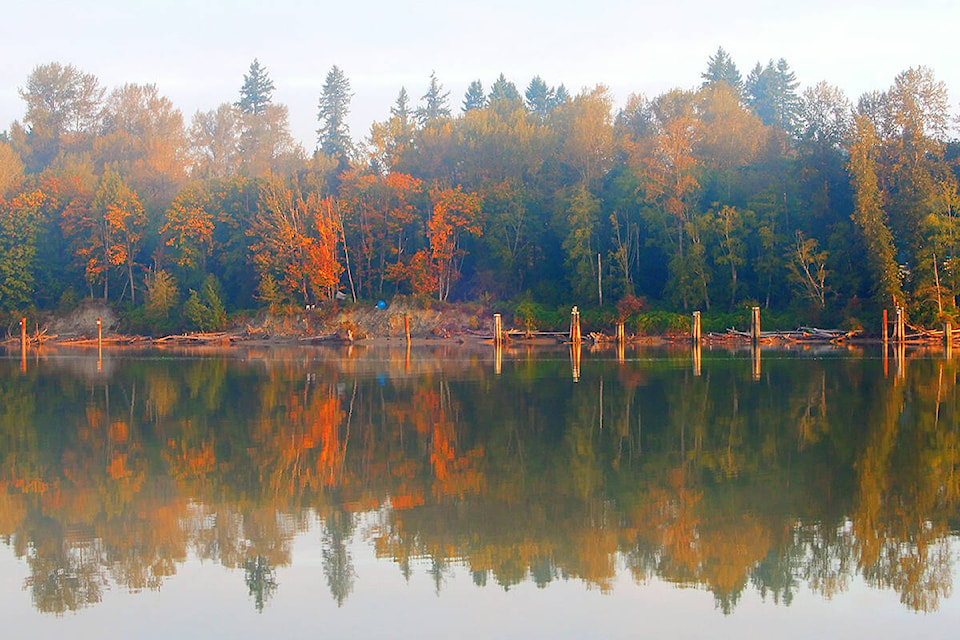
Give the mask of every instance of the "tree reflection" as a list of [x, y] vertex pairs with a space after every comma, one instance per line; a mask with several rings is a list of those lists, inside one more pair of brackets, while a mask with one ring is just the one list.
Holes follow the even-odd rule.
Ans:
[[265, 604], [273, 595], [277, 588], [278, 584], [276, 579], [275, 572], [268, 559], [258, 554], [255, 558], [249, 558], [244, 562], [245, 580], [250, 596], [254, 599], [254, 603], [258, 612], [262, 612]]
[[279, 587], [275, 571], [289, 564], [294, 536], [320, 524], [324, 578], [338, 607], [351, 597], [357, 578], [350, 546], [356, 538], [368, 539], [378, 557], [392, 559], [405, 579], [422, 569], [440, 592], [456, 567], [464, 566], [476, 585], [505, 588], [529, 581], [543, 588], [559, 580], [578, 580], [603, 591], [611, 589], [621, 566], [639, 582], [654, 579], [709, 589], [722, 612], [731, 613], [750, 589], [777, 604], [789, 605], [802, 587], [831, 599], [847, 590], [855, 579], [898, 593], [906, 608], [934, 611], [952, 591], [952, 562], [960, 493], [960, 421], [956, 362], [919, 358], [900, 380], [883, 379], [873, 360], [770, 358], [762, 384], [753, 383], [748, 360], [705, 353], [700, 376], [694, 376], [683, 358], [621, 362], [613, 373], [587, 358], [574, 386], [561, 359], [530, 360], [495, 377], [483, 361], [448, 357], [417, 361], [412, 374], [402, 358], [286, 358], [252, 352], [248, 358], [133, 359], [95, 379], [46, 362], [27, 374], [0, 372], [0, 534], [29, 565], [28, 587], [37, 610], [61, 613], [97, 603], [111, 583], [132, 591], [160, 588], [190, 555], [241, 571], [256, 609], [262, 612]]

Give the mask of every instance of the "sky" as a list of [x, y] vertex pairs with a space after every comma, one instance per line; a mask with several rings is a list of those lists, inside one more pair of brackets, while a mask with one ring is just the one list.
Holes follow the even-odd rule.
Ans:
[[0, 42], [0, 132], [22, 116], [25, 108], [17, 92], [35, 66], [56, 61], [95, 75], [108, 90], [129, 83], [152, 83], [182, 111], [187, 124], [194, 113], [237, 100], [243, 77], [256, 57], [275, 83], [274, 102], [288, 106], [293, 136], [310, 152], [316, 147], [317, 103], [326, 74], [336, 64], [352, 83], [351, 134], [356, 141], [367, 137], [371, 122], [385, 119], [402, 86], [415, 102], [425, 93], [432, 71], [450, 93], [451, 106], [458, 110], [468, 83], [478, 78], [487, 89], [501, 72], [523, 92], [532, 77], [539, 75], [550, 85], [564, 84], [572, 94], [602, 83], [610, 88], [619, 108], [633, 92], [653, 96], [675, 87], [694, 88], [709, 59], [721, 46], [732, 56], [744, 78], [755, 64], [785, 58], [803, 87], [825, 81], [842, 88], [853, 102], [862, 92], [888, 89], [899, 72], [915, 66], [928, 66], [950, 91], [951, 110], [956, 114], [960, 95], [960, 57], [956, 52], [956, 31], [960, 22], [960, 3], [953, 0], [806, 0], [796, 3], [744, 0], [708, 3], [702, 0], [604, 0], [598, 3], [563, 0], [486, 0], [482, 2], [357, 0], [337, 3], [304, 0], [19, 0], [4, 8], [4, 34]]

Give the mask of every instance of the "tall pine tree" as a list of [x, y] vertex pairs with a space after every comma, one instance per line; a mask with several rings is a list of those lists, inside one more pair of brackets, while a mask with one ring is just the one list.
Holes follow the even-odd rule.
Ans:
[[318, 105], [318, 119], [320, 126], [317, 131], [317, 145], [320, 152], [337, 160], [341, 168], [348, 166], [352, 147], [347, 120], [351, 97], [349, 80], [338, 66], [334, 65], [327, 74]]
[[265, 69], [260, 64], [256, 57], [251, 64], [249, 71], [244, 77], [244, 82], [240, 90], [240, 99], [235, 104], [243, 114], [262, 115], [272, 100], [274, 85]]

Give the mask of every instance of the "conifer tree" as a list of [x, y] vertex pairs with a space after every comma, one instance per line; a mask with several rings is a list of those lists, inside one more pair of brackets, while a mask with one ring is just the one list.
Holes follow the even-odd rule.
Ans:
[[731, 57], [722, 47], [718, 47], [717, 52], [708, 59], [708, 64], [707, 69], [701, 76], [703, 79], [702, 87], [721, 82], [726, 83], [739, 96], [743, 89], [743, 82], [740, 73]]
[[764, 68], [758, 63], [750, 73], [745, 84], [745, 91], [747, 95], [747, 102], [764, 124], [777, 127], [792, 135], [796, 132], [799, 120], [800, 100], [796, 92], [799, 82], [784, 58], [774, 63], [771, 59]]
[[437, 78], [435, 72], [432, 72], [430, 76], [430, 84], [427, 92], [422, 98], [422, 106], [417, 109], [417, 117], [421, 126], [425, 126], [434, 122], [442, 118], [446, 118], [450, 116], [450, 111], [448, 103], [449, 91], [444, 92], [443, 87]]
[[259, 61], [255, 58], [251, 64], [249, 71], [244, 77], [244, 82], [240, 90], [240, 98], [235, 104], [243, 114], [262, 115], [272, 100], [272, 94], [274, 86], [265, 68], [260, 65]]
[[349, 80], [340, 68], [334, 65], [327, 74], [318, 105], [318, 119], [320, 126], [317, 131], [317, 143], [319, 151], [338, 160], [342, 168], [346, 168], [352, 148], [347, 120], [351, 97]]
[[482, 84], [480, 80], [475, 80], [470, 83], [464, 97], [462, 110], [465, 114], [470, 111], [482, 109], [486, 106], [486, 95], [484, 92]]
[[537, 116], [542, 120], [549, 114], [554, 105], [555, 90], [547, 85], [545, 81], [538, 75], [532, 79], [527, 88], [525, 94], [527, 108], [529, 112]]

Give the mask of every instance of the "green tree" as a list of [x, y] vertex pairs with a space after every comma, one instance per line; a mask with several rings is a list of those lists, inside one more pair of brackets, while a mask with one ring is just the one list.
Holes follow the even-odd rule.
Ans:
[[26, 308], [32, 301], [33, 290], [35, 279], [35, 259], [41, 222], [39, 212], [43, 199], [41, 192], [35, 191], [18, 195], [8, 202], [0, 196], [0, 311], [7, 312]]
[[566, 259], [568, 278], [576, 294], [585, 300], [592, 300], [597, 293], [596, 234], [595, 230], [600, 212], [600, 201], [582, 185], [570, 196], [566, 217], [569, 230], [563, 243]]
[[718, 47], [717, 52], [712, 56], [708, 58], [708, 63], [706, 71], [701, 76], [703, 80], [702, 87], [706, 87], [718, 83], [725, 83], [738, 96], [743, 92], [743, 83], [740, 72], [731, 57], [722, 47]]
[[251, 64], [248, 73], [244, 75], [244, 81], [240, 91], [240, 99], [234, 104], [244, 114], [259, 116], [265, 113], [267, 106], [271, 104], [274, 85], [265, 68], [260, 65], [259, 61], [255, 58]]
[[151, 331], [165, 331], [172, 327], [171, 318], [171, 311], [178, 305], [179, 295], [176, 280], [170, 273], [164, 270], [148, 272], [145, 282], [146, 287], [144, 309], [145, 320]]
[[203, 284], [199, 293], [195, 290], [190, 290], [190, 294], [184, 306], [184, 314], [202, 331], [217, 331], [226, 328], [226, 313], [219, 292], [219, 284], [213, 275], [208, 275]]
[[347, 118], [349, 114], [351, 97], [350, 84], [346, 76], [338, 66], [334, 65], [327, 74], [318, 105], [318, 119], [320, 126], [317, 131], [317, 145], [320, 152], [337, 160], [341, 170], [348, 167], [352, 148]]
[[799, 118], [800, 100], [796, 93], [799, 83], [785, 59], [781, 58], [775, 63], [771, 59], [764, 68], [758, 63], [748, 76], [745, 85], [748, 104], [766, 125], [775, 126], [792, 135], [796, 132]]
[[535, 115], [542, 120], [546, 118], [554, 108], [555, 90], [547, 85], [545, 81], [537, 74], [530, 82], [525, 93], [526, 105], [529, 112]]
[[506, 79], [505, 75], [501, 73], [491, 87], [488, 97], [488, 105], [505, 113], [508, 113], [522, 104], [522, 98], [516, 86], [513, 82]]
[[427, 91], [421, 99], [422, 104], [418, 108], [416, 113], [419, 124], [423, 127], [432, 124], [441, 119], [450, 118], [450, 111], [448, 103], [449, 95], [449, 91], [443, 91], [443, 87], [437, 78], [435, 72], [431, 72], [429, 86]]
[[859, 115], [855, 119], [856, 133], [850, 152], [849, 169], [854, 189], [854, 200], [855, 204], [853, 218], [862, 234], [868, 253], [868, 263], [874, 284], [874, 291], [879, 304], [897, 306], [905, 303], [900, 278], [893, 236], [888, 226], [877, 175], [877, 138], [873, 124], [867, 116]]
[[487, 103], [487, 99], [480, 80], [475, 80], [470, 83], [464, 96], [462, 109], [463, 113], [481, 109], [485, 107]]

